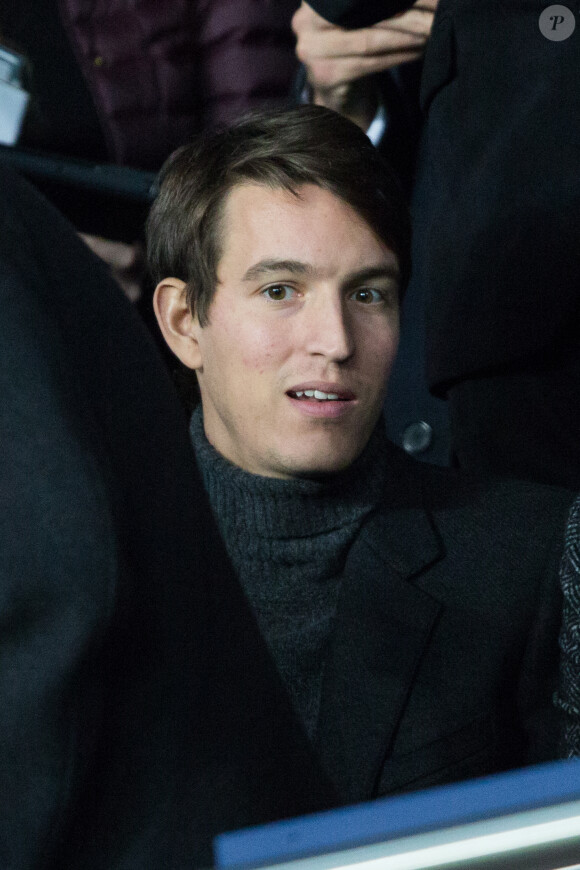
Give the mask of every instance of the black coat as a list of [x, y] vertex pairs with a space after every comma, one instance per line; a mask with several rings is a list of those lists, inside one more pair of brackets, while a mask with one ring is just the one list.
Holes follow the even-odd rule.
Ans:
[[94, 868], [102, 870], [182, 869], [211, 863], [211, 837], [218, 832], [392, 792], [488, 772], [554, 755], [559, 727], [550, 697], [557, 680], [557, 636], [560, 606], [556, 574], [569, 495], [528, 485], [476, 484], [458, 475], [420, 466], [393, 450], [391, 481], [380, 510], [368, 519], [349, 557], [324, 680], [319, 730], [314, 747], [306, 739], [226, 558], [205, 497], [187, 437], [187, 424], [157, 353], [130, 306], [59, 215], [16, 178], [0, 170], [0, 348], [0, 497], [2, 501], [0, 536], [0, 864], [12, 870]]
[[309, 4], [312, 8], [329, 21], [351, 28], [365, 27], [387, 18], [410, 7], [412, 3], [407, 0], [313, 0]]
[[[203, 627], [186, 597], [165, 585], [156, 601], [160, 635], [154, 647], [142, 642], [139, 664], [120, 653], [120, 692], [116, 692], [95, 773], [97, 789], [81, 796], [82, 813], [64, 867], [185, 869], [208, 863], [211, 839], [217, 832], [293, 815], [482, 775], [557, 757], [562, 725], [552, 700], [558, 681], [558, 639], [561, 605], [557, 574], [571, 494], [524, 484], [484, 484], [413, 461], [393, 449], [391, 482], [381, 508], [369, 518], [348, 557], [325, 668], [318, 726], [313, 745], [309, 744], [228, 563], [200, 486], [195, 499], [203, 561], [191, 566], [191, 583], [198, 596], [203, 590]], [[205, 633], [205, 650], [192, 649], [192, 634], [199, 626]], [[163, 626], [158, 603], [164, 601]]]
[[560, 596], [557, 573], [570, 494], [516, 482], [483, 484], [460, 473], [421, 464], [394, 450], [391, 459], [392, 478], [382, 507], [367, 521], [347, 560], [347, 574], [338, 608], [337, 624], [325, 675], [318, 749], [348, 801], [454, 781], [556, 756], [559, 727], [551, 702], [557, 679]]
[[[424, 62], [421, 96], [425, 125], [413, 206], [416, 218], [414, 258], [427, 308], [427, 373], [430, 386], [440, 392], [457, 380], [553, 352], [555, 348], [578, 343], [580, 317], [580, 92], [572, 84], [580, 67], [580, 2], [572, 0], [564, 5], [576, 16], [576, 29], [566, 41], [550, 41], [539, 30], [539, 16], [550, 3], [536, 0], [440, 0]], [[312, 0], [312, 6], [327, 19], [348, 26], [374, 23], [412, 4], [395, 0]]]

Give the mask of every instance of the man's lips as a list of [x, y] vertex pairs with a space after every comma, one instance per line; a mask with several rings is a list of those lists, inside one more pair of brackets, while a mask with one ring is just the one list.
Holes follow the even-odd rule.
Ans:
[[311, 419], [324, 419], [328, 420], [341, 418], [345, 415], [349, 415], [351, 410], [357, 406], [357, 400], [355, 393], [341, 385], [330, 382], [306, 382], [296, 385], [286, 392], [293, 407], [304, 416]]
[[354, 392], [337, 383], [327, 382], [304, 382], [294, 386], [286, 392], [293, 399], [316, 401], [334, 401], [349, 402], [355, 400], [356, 396]]

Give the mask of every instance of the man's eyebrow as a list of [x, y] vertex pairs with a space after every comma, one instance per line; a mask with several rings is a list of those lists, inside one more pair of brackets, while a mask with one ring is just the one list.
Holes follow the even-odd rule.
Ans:
[[254, 280], [268, 274], [273, 273], [284, 272], [299, 275], [304, 275], [312, 273], [312, 268], [310, 265], [300, 261], [292, 260], [264, 259], [248, 268], [244, 275], [242, 280], [247, 281]]
[[[248, 268], [244, 275], [242, 280], [249, 281], [257, 279], [269, 274], [284, 272], [289, 274], [302, 276], [315, 274], [316, 269], [310, 264], [295, 260], [271, 259], [264, 259]], [[343, 286], [347, 289], [375, 279], [386, 279], [400, 281], [400, 272], [398, 266], [394, 263], [366, 267], [350, 274], [346, 278]]]
[[345, 290], [357, 286], [365, 282], [377, 279], [388, 279], [400, 282], [401, 276], [400, 271], [397, 265], [395, 263], [387, 265], [380, 265], [364, 268], [348, 275], [344, 283]]

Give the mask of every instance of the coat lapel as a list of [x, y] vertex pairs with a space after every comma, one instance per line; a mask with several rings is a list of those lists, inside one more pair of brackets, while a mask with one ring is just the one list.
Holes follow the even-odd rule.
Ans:
[[348, 557], [333, 633], [325, 666], [317, 740], [317, 751], [327, 773], [340, 791], [343, 801], [354, 802], [374, 797], [380, 772], [391, 750], [397, 728], [413, 685], [415, 673], [427, 645], [441, 605], [428, 594], [413, 584], [413, 579], [443, 556], [442, 546], [422, 503], [419, 471], [394, 456], [394, 473], [382, 508], [368, 519]]

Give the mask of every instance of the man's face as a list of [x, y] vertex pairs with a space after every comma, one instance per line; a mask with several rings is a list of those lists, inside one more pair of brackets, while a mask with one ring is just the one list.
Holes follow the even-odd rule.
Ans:
[[228, 195], [222, 223], [223, 253], [218, 269], [218, 284], [209, 311], [209, 323], [203, 328], [194, 320], [193, 333], [198, 345], [200, 363], [197, 367], [206, 436], [216, 449], [231, 462], [252, 473], [279, 478], [306, 477], [338, 471], [350, 465], [363, 450], [381, 413], [386, 386], [398, 343], [398, 265], [396, 256], [349, 205], [315, 185], [302, 186], [299, 198], [288, 192], [250, 183], [237, 186]]

